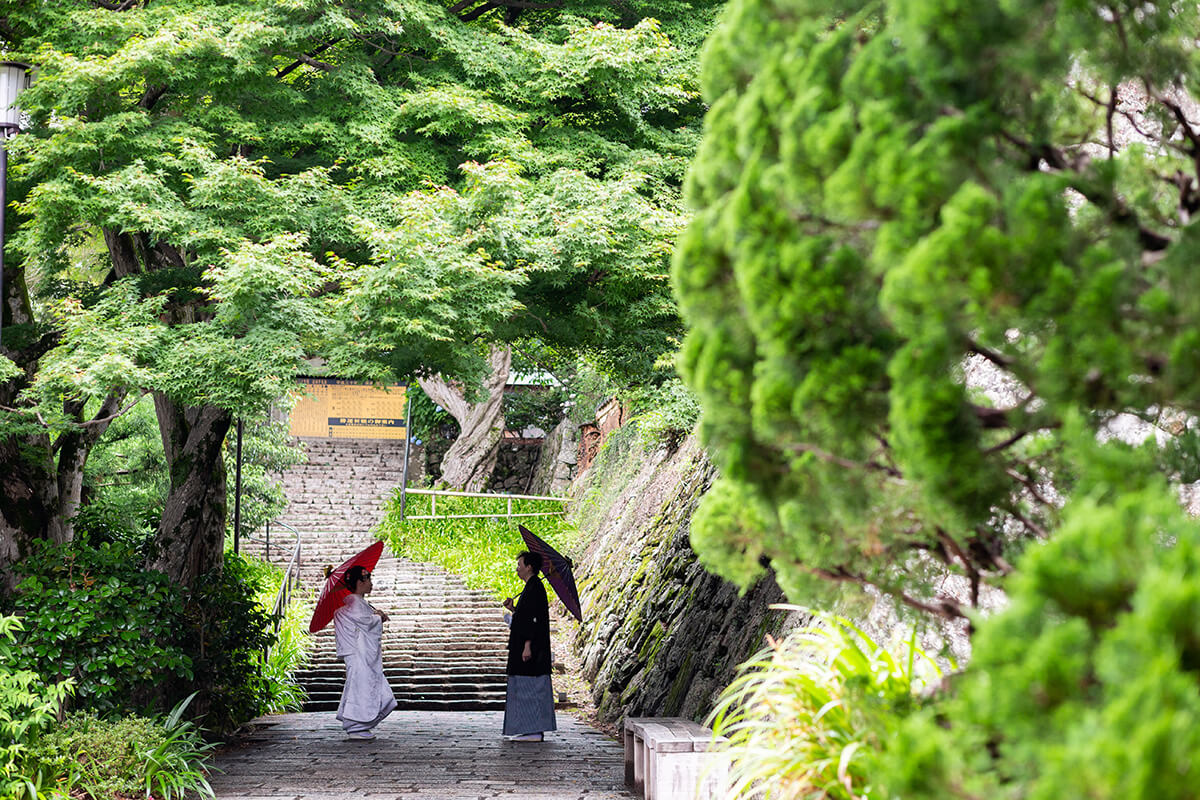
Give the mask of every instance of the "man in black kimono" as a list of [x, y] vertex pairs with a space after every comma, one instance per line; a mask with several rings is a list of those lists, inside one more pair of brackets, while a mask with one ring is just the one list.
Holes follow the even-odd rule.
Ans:
[[504, 605], [512, 614], [505, 617], [510, 626], [506, 672], [508, 679], [503, 733], [513, 741], [544, 741], [544, 731], [556, 730], [551, 672], [549, 611], [546, 591], [538, 574], [543, 566], [541, 554], [524, 551], [517, 558], [517, 574], [526, 585], [515, 604], [512, 598], [505, 599]]

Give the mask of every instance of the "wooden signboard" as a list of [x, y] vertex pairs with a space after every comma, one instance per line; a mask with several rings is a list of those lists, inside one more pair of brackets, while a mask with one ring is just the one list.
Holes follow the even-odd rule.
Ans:
[[290, 432], [292, 436], [303, 437], [357, 439], [405, 439], [406, 385], [394, 385], [383, 388], [339, 378], [299, 378], [301, 395], [290, 415]]

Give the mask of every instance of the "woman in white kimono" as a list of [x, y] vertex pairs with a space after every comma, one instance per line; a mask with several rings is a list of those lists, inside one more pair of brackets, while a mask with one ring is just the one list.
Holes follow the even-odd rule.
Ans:
[[381, 645], [383, 623], [388, 620], [387, 613], [373, 608], [364, 597], [371, 589], [371, 575], [363, 566], [354, 566], [347, 571], [344, 580], [351, 593], [334, 615], [337, 656], [343, 659], [346, 666], [346, 681], [336, 716], [349, 736], [360, 739], [374, 739], [373, 728], [398, 705], [383, 671]]

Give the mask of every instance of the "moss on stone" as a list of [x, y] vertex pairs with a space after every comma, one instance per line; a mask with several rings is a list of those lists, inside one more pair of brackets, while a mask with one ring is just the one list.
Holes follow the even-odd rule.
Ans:
[[653, 664], [666, 633], [666, 630], [661, 621], [656, 620], [653, 627], [639, 650], [638, 657], [640, 662], [645, 669], [649, 669]]
[[692, 681], [694, 671], [692, 665], [694, 657], [694, 652], [689, 652], [680, 666], [663, 706], [664, 715], [669, 716], [677, 715]]
[[642, 681], [638, 679], [642, 673], [640, 673], [625, 687], [620, 696], [620, 702], [622, 706], [627, 708], [635, 697], [642, 691]]

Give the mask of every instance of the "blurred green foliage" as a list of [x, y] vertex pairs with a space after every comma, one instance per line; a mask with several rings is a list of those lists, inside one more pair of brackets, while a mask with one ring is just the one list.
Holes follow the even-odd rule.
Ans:
[[1153, 473], [1154, 449], [1101, 446], [1077, 428], [1072, 454], [1086, 465], [1054, 538], [1031, 549], [1008, 585], [1009, 607], [979, 622], [971, 664], [951, 684], [952, 692], [906, 723], [896, 735], [886, 767], [879, 772], [897, 797], [926, 798], [969, 797], [1049, 799], [1067, 797], [1149, 797], [1180, 800], [1195, 796], [1196, 753], [1200, 752], [1200, 526], [1180, 509], [1174, 491]]
[[[1200, 182], [1192, 153], [1171, 143], [1192, 136], [1173, 108], [1175, 92], [1200, 75], [1188, 37], [1197, 9], [1021, 1], [967, 8], [958, 2], [736, 0], [706, 46], [701, 84], [710, 109], [687, 191], [698, 212], [678, 245], [673, 280], [689, 329], [680, 364], [704, 408], [702, 432], [722, 471], [693, 532], [705, 564], [745, 583], [769, 565], [789, 595], [806, 604], [870, 585], [923, 612], [960, 618], [1006, 575], [1026, 544], [1052, 534], [1060, 523], [1058, 497], [1070, 495], [1078, 465], [1064, 458], [1061, 434], [1065, 418], [1079, 412], [1095, 435], [1181, 434], [1200, 391], [1200, 373], [1194, 368], [1200, 297], [1185, 267], [1195, 256], [1194, 227], [1169, 174]], [[1194, 434], [1184, 434], [1167, 451], [1163, 467], [1182, 478], [1195, 473]], [[961, 597], [933, 596], [947, 571], [964, 577]]]
[[[1193, 110], [1200, 63], [1191, 39], [1200, 10], [1184, 5], [1043, 2], [734, 0], [707, 46], [701, 81], [708, 110], [704, 140], [688, 177], [688, 195], [699, 210], [677, 249], [673, 279], [689, 329], [680, 367], [704, 406], [702, 432], [722, 471], [692, 524], [693, 542], [706, 565], [745, 585], [770, 568], [790, 597], [810, 605], [832, 603], [842, 590], [883, 592], [911, 610], [972, 625], [973, 661], [946, 694], [904, 724], [886, 748], [886, 763], [870, 776], [898, 798], [1194, 797], [1200, 693], [1196, 672], [1197, 531], [1168, 482], [1195, 478], [1200, 296], [1189, 266], [1196, 260], [1197, 130]], [[984, 617], [988, 585], [1005, 590], [1009, 607]]]

